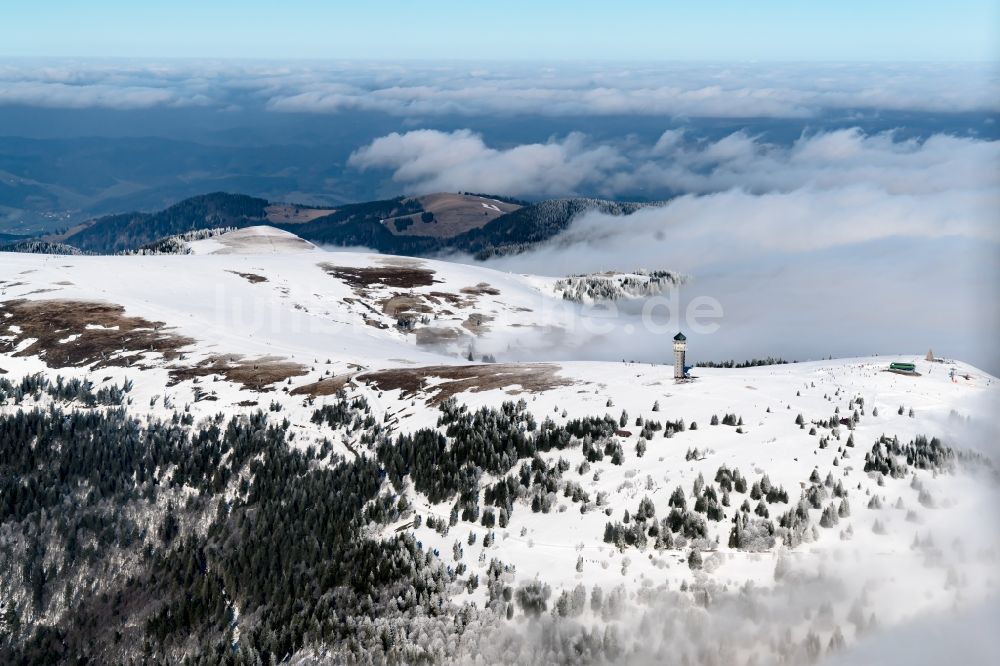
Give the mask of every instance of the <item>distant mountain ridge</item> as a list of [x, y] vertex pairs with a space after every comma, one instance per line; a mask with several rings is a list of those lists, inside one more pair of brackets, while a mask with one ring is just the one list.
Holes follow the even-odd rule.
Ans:
[[230, 227], [240, 227], [260, 224], [266, 220], [267, 201], [245, 195], [222, 193], [213, 193], [187, 199], [156, 213], [128, 213], [105, 216], [89, 222], [60, 237], [41, 237], [43, 241], [58, 242], [76, 247], [81, 250], [101, 254], [109, 254], [136, 249], [170, 236], [207, 228]]
[[5, 245], [6, 251], [18, 251], [29, 240], [72, 247], [86, 253], [105, 254], [134, 251], [174, 236], [205, 229], [238, 228], [266, 224], [291, 232], [310, 242], [334, 246], [364, 246], [383, 253], [422, 256], [451, 251], [471, 253], [480, 259], [519, 252], [551, 238], [567, 228], [574, 218], [593, 209], [610, 215], [627, 215], [654, 204], [573, 198], [527, 203], [505, 197], [464, 193], [441, 193], [417, 197], [403, 196], [324, 209], [295, 204], [279, 203], [246, 195], [217, 192], [186, 199], [156, 213], [132, 212], [99, 217], [60, 234], [52, 234]]

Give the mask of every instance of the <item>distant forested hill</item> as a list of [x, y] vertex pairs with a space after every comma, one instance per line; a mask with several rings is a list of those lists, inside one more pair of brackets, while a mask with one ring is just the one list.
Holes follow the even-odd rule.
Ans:
[[[391, 199], [346, 205], [329, 215], [301, 224], [274, 224], [314, 243], [342, 246], [364, 246], [384, 252], [393, 252], [397, 244], [406, 245], [405, 241], [395, 240], [409, 237], [403, 236], [395, 237], [388, 228], [382, 224], [382, 220], [408, 214], [420, 213], [424, 210], [417, 200], [398, 197]], [[415, 239], [430, 241], [427, 245], [433, 245], [434, 239]], [[420, 252], [407, 252], [411, 254]], [[418, 242], [418, 247], [423, 245]]]
[[456, 249], [472, 253], [482, 260], [492, 255], [516, 253], [534, 244], [548, 240], [566, 229], [576, 217], [590, 211], [597, 211], [611, 215], [628, 215], [651, 204], [580, 198], [545, 201], [527, 206], [499, 218], [479, 229], [472, 230], [457, 240]]
[[242, 227], [265, 223], [267, 200], [237, 194], [213, 193], [187, 199], [157, 213], [126, 213], [99, 218], [85, 227], [63, 238], [61, 242], [85, 251], [97, 253], [111, 253], [134, 249], [166, 237], [198, 229], [225, 227]]
[[[240, 194], [213, 193], [184, 200], [162, 211], [154, 213], [133, 212], [102, 217], [63, 234], [43, 237], [41, 241], [69, 245], [84, 252], [107, 254], [135, 250], [171, 236], [202, 229], [268, 224], [291, 232], [314, 243], [333, 246], [363, 246], [385, 253], [417, 256], [450, 251], [468, 252], [482, 259], [493, 255], [515, 253], [551, 238], [567, 228], [574, 218], [593, 209], [610, 215], [629, 215], [647, 204], [580, 198], [552, 200], [523, 206], [509, 212], [492, 212], [477, 226], [451, 236], [417, 233], [418, 224], [435, 224], [435, 214], [442, 214], [424, 205], [428, 198], [402, 197], [347, 205], [304, 222], [288, 220], [271, 214], [268, 201]], [[463, 214], [478, 210], [487, 215], [489, 195], [463, 195], [453, 195], [469, 199]], [[8, 251], [18, 251], [18, 246], [8, 243]], [[496, 202], [514, 203], [501, 197]]]
[[594, 210], [613, 215], [628, 215], [650, 204], [632, 203], [580, 198], [553, 200], [528, 205], [497, 217], [483, 226], [448, 238], [440, 238], [392, 233], [381, 223], [382, 219], [420, 211], [417, 200], [398, 198], [343, 207], [334, 214], [303, 225], [278, 225], [314, 243], [345, 246], [362, 245], [387, 253], [407, 255], [420, 255], [446, 251], [468, 252], [480, 258], [517, 252], [549, 239], [567, 228], [574, 218], [586, 212]]

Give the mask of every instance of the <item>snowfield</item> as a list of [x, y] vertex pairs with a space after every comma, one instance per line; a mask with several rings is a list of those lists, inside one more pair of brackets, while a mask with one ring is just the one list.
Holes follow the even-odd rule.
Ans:
[[[820, 646], [819, 654], [866, 640], [866, 632], [993, 600], [998, 595], [1000, 539], [995, 417], [1000, 400], [998, 379], [960, 361], [926, 361], [921, 354], [817, 361], [741, 369], [693, 368], [691, 381], [675, 382], [666, 338], [663, 365], [546, 360], [546, 344], [570, 348], [584, 323], [578, 307], [562, 298], [553, 279], [509, 274], [448, 262], [321, 250], [284, 232], [258, 227], [191, 243], [191, 255], [98, 257], [0, 254], [0, 376], [13, 382], [34, 373], [89, 379], [98, 387], [132, 382], [129, 410], [160, 419], [183, 407], [199, 422], [215, 414], [270, 409], [291, 422], [297, 449], [332, 442], [336, 455], [375, 457], [376, 447], [351, 428], [313, 422], [316, 408], [361, 396], [390, 438], [437, 426], [446, 397], [473, 411], [520, 400], [536, 422], [565, 426], [578, 418], [611, 416], [620, 452], [589, 463], [580, 442], [537, 455], [557, 486], [533, 509], [534, 486], [515, 499], [505, 527], [452, 518], [453, 499], [434, 503], [409, 480], [398, 488], [386, 477], [382, 492], [405, 497], [409, 505], [390, 525], [371, 524], [371, 534], [387, 537], [406, 530], [450, 566], [465, 565], [452, 599], [484, 609], [490, 597], [485, 585], [465, 586], [472, 575], [485, 581], [492, 559], [507, 565], [505, 579], [514, 589], [534, 581], [550, 586], [547, 613], [582, 584], [587, 606], [574, 616], [585, 627], [612, 622], [591, 603], [592, 589], [622, 589], [629, 608], [676, 608], [675, 594], [687, 595], [707, 634], [740, 636], [753, 630], [725, 610], [750, 589], [763, 590], [758, 612], [779, 628], [768, 640]], [[865, 470], [866, 456], [883, 436], [904, 445], [927, 436], [969, 456], [921, 469], [912, 461], [898, 477]], [[732, 520], [747, 500], [750, 520], [769, 519], [775, 528], [811, 489], [821, 497], [793, 545], [778, 536], [752, 550], [731, 545]], [[672, 547], [657, 547], [655, 532], [671, 512], [670, 497], [680, 487], [689, 512], [705, 486], [718, 496], [724, 518], [704, 520], [705, 536], [671, 535]], [[608, 523], [631, 529], [646, 497], [656, 513], [643, 519], [644, 543], [606, 541]], [[638, 628], [639, 610], [619, 614], [623, 641], [665, 643], [669, 632], [655, 630], [655, 640]], [[532, 634], [533, 618], [518, 611], [499, 631]], [[738, 469], [748, 488], [724, 493], [718, 472]], [[766, 477], [787, 499], [750, 499], [753, 487]], [[481, 490], [519, 472], [525, 458], [504, 474], [482, 474]], [[915, 362], [918, 377], [886, 372], [891, 361]], [[80, 302], [120, 306], [122, 313], [82, 311]], [[836, 524], [822, 527], [824, 509], [833, 505]], [[508, 362], [537, 351], [539, 364]], [[23, 405], [0, 404], [0, 414], [27, 408]]]

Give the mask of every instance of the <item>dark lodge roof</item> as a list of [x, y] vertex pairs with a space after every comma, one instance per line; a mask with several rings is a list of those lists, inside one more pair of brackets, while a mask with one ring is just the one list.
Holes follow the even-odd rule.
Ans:
[[678, 341], [686, 341], [686, 337], [683, 333], [679, 332], [676, 336], [674, 336], [673, 340]]

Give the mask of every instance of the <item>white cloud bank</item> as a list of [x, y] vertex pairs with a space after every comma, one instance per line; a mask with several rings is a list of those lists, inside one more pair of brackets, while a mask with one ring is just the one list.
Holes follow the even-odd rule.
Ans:
[[139, 108], [197, 103], [227, 108], [237, 99], [277, 112], [335, 113], [346, 110], [376, 111], [398, 116], [485, 115], [532, 114], [554, 116], [650, 115], [660, 116], [739, 118], [743, 117], [808, 118], [827, 112], [851, 110], [924, 111], [939, 113], [1000, 111], [1000, 75], [987, 64], [868, 65], [864, 64], [717, 64], [543, 65], [484, 63], [468, 65], [445, 63], [419, 65], [363, 62], [294, 62], [74, 60], [19, 60], [0, 63], [0, 103], [66, 108]]
[[943, 112], [999, 110], [996, 73], [984, 66], [970, 65], [681, 64], [669, 63], [652, 65], [542, 66], [487, 65], [471, 68], [445, 65], [421, 69], [402, 68], [395, 72], [384, 72], [375, 82], [345, 88], [322, 80], [302, 91], [286, 91], [272, 96], [269, 107], [281, 111], [333, 112], [345, 109], [375, 110], [399, 115], [480, 114], [610, 115], [652, 115], [731, 118], [746, 117], [805, 118], [831, 110], [857, 109], [920, 110]]
[[667, 130], [652, 147], [631, 143], [593, 144], [578, 132], [543, 143], [525, 144], [503, 149], [487, 146], [482, 137], [466, 129], [453, 131], [419, 130], [382, 136], [353, 153], [348, 164], [361, 169], [380, 168], [393, 170], [392, 178], [410, 191], [475, 191], [514, 195], [570, 195], [582, 190], [597, 191], [610, 197], [642, 191], [650, 198], [666, 198], [673, 193], [707, 193], [738, 189], [753, 193], [786, 192], [807, 188], [820, 191], [859, 186], [873, 187], [892, 195], [921, 195], [951, 191], [980, 192], [997, 190], [1000, 143], [938, 134], [923, 140], [897, 140], [893, 133], [867, 135], [857, 128], [802, 136], [790, 146], [770, 144], [739, 131], [717, 141], [687, 140], [682, 130]]
[[616, 148], [606, 145], [588, 146], [583, 135], [574, 133], [559, 141], [521, 145], [503, 151], [486, 146], [482, 138], [466, 129], [448, 133], [432, 130], [417, 130], [403, 134], [393, 133], [376, 140], [352, 154], [347, 164], [362, 169], [377, 167], [394, 169], [393, 179], [410, 189], [422, 192], [449, 191], [478, 191], [494, 193], [560, 195], [574, 192], [582, 185], [608, 175], [612, 169], [625, 169], [627, 165], [624, 155]]

